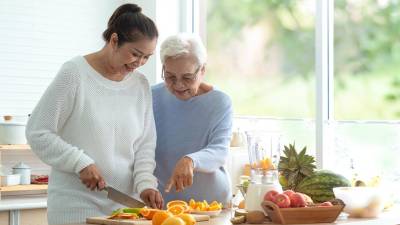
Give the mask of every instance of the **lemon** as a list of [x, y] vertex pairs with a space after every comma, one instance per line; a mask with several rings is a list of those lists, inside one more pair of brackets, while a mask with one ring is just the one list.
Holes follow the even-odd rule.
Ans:
[[185, 225], [185, 221], [178, 217], [174, 216], [172, 217], [170, 217], [164, 220], [161, 225]]

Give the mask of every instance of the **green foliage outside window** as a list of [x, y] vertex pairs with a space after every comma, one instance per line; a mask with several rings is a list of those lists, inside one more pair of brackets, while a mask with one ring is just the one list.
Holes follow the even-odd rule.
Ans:
[[[314, 37], [315, 15], [315, 0], [220, 0], [208, 2], [207, 31], [207, 45], [210, 57], [208, 68], [209, 81], [228, 93], [233, 99], [236, 114], [245, 115], [256, 115], [280, 117], [313, 118], [315, 105], [315, 75], [314, 71], [315, 57]], [[396, 119], [400, 118], [400, 41], [400, 1], [352, 0], [335, 0], [334, 32], [335, 104], [335, 119]], [[254, 41], [254, 46], [246, 44]]]

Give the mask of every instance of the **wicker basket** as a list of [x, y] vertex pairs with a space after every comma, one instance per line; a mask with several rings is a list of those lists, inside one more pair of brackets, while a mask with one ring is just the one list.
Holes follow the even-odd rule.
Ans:
[[269, 201], [265, 201], [261, 204], [264, 210], [272, 221], [273, 223], [282, 224], [301, 224], [324, 223], [330, 223], [334, 222], [342, 211], [345, 205], [336, 205], [328, 207], [315, 207], [293, 208], [280, 208], [274, 203]]

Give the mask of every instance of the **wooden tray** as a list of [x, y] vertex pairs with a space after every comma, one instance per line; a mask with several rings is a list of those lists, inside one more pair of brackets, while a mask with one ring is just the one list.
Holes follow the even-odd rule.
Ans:
[[282, 224], [301, 224], [324, 223], [330, 223], [334, 222], [342, 211], [345, 205], [336, 205], [328, 207], [315, 207], [293, 208], [280, 208], [274, 203], [269, 201], [265, 201], [261, 204], [264, 210], [272, 221], [273, 223]]

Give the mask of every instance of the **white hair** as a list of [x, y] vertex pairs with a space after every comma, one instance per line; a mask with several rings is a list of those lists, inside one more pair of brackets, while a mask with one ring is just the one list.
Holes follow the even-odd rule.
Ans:
[[194, 56], [196, 59], [199, 65], [204, 65], [207, 60], [207, 53], [205, 48], [199, 36], [194, 34], [186, 33], [182, 33], [170, 36], [163, 41], [160, 48], [160, 57], [163, 65], [166, 59], [170, 57], [175, 58], [181, 56]]

